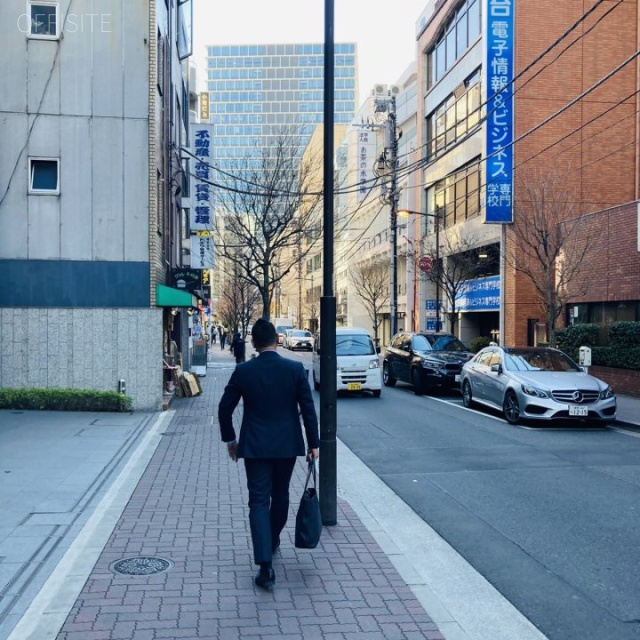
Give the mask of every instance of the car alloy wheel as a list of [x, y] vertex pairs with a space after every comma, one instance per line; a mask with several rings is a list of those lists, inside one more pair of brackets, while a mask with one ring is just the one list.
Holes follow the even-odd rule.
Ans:
[[468, 381], [463, 382], [462, 395], [463, 404], [466, 408], [470, 408], [473, 404], [472, 392], [470, 382]]
[[385, 386], [393, 387], [396, 383], [396, 379], [391, 375], [390, 367], [388, 363], [383, 363], [383, 382]]
[[509, 391], [506, 395], [503, 404], [503, 412], [506, 419], [509, 423], [514, 425], [519, 423], [520, 417], [520, 409], [518, 399], [516, 395], [513, 391]]

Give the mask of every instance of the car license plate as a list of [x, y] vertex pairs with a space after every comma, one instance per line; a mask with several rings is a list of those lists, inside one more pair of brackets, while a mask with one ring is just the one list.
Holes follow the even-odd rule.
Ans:
[[347, 387], [349, 391], [356, 391], [361, 390], [361, 383], [348, 383]]
[[456, 375], [455, 376], [455, 382], [460, 382], [460, 378], [462, 377], [458, 374]]
[[584, 406], [580, 406], [570, 405], [569, 408], [569, 415], [572, 416], [588, 416], [588, 407]]

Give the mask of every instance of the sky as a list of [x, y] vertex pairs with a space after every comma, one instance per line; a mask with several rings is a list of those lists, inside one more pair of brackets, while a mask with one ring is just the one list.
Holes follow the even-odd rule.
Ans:
[[[325, 0], [194, 0], [194, 57], [199, 69], [206, 69], [205, 46], [209, 44], [226, 44], [323, 43], [325, 31]], [[334, 42], [357, 42], [360, 72], [360, 99], [358, 107], [376, 84], [395, 84], [407, 67], [415, 58], [415, 25], [429, 0], [399, 0], [389, 3], [377, 3], [372, 0], [334, 0]], [[200, 81], [206, 80], [201, 72]]]

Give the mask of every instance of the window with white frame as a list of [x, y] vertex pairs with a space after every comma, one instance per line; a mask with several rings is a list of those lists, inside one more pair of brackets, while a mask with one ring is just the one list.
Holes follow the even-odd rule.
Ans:
[[28, 0], [28, 13], [30, 21], [30, 25], [29, 36], [33, 38], [56, 39], [59, 37], [59, 2], [50, 2], [34, 1]]
[[59, 160], [54, 158], [29, 158], [29, 193], [36, 194], [54, 195], [59, 193]]

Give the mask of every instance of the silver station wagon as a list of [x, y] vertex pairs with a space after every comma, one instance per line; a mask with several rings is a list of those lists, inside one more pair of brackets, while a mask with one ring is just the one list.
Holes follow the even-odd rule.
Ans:
[[500, 410], [509, 423], [516, 424], [522, 420], [578, 420], [590, 423], [607, 423], [616, 419], [616, 399], [612, 388], [605, 382], [587, 373], [565, 353], [557, 349], [538, 347], [507, 348], [491, 345], [479, 351], [462, 369], [460, 383], [464, 406], [469, 407], [476, 403]]

